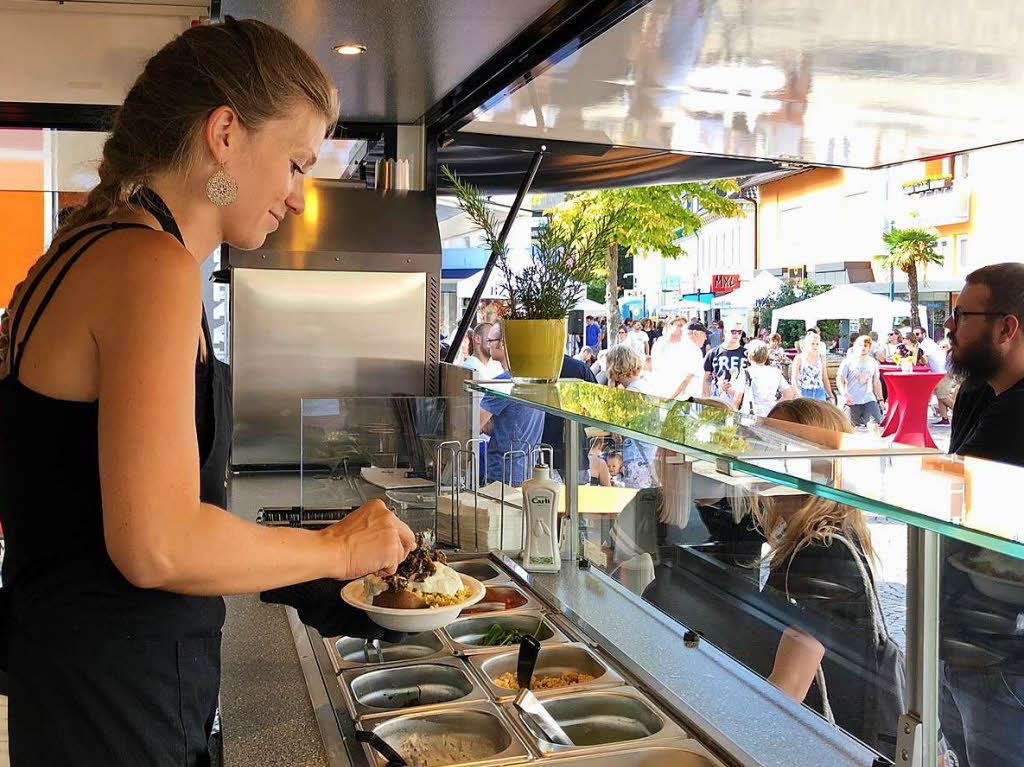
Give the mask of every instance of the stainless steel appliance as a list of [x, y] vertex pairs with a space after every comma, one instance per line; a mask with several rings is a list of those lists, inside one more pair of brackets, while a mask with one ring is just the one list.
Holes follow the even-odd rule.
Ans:
[[395, 394], [426, 395], [437, 394], [438, 320], [441, 246], [433, 199], [428, 193], [409, 191], [377, 192], [334, 181], [312, 180], [306, 190], [306, 208], [301, 216], [289, 216], [260, 249], [252, 251], [228, 250], [232, 277], [232, 356], [235, 422], [232, 461], [234, 469], [290, 467], [300, 464], [300, 398]]

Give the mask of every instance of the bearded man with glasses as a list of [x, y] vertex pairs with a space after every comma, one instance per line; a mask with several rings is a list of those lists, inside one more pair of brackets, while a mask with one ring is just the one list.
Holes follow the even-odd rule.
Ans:
[[[972, 272], [945, 327], [949, 330], [949, 371], [963, 381], [952, 417], [950, 452], [1024, 466], [1024, 263], [999, 263]], [[942, 663], [940, 715], [943, 732], [961, 761], [971, 767], [991, 767], [1024, 764], [1024, 676], [993, 664], [983, 672], [946, 661]], [[942, 578], [945, 607], [969, 596], [973, 603], [985, 605], [989, 612], [1006, 613], [1008, 606], [976, 593], [964, 574], [945, 566]], [[1007, 514], [1024, 514], [1012, 487], [1007, 488]], [[976, 552], [978, 548], [946, 539], [944, 557], [955, 551]], [[957, 626], [944, 622], [942, 633], [951, 632], [950, 638], [958, 638]]]

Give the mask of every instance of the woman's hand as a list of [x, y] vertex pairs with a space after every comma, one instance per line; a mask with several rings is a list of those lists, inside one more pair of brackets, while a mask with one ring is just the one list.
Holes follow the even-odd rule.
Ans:
[[393, 574], [398, 566], [415, 547], [415, 536], [408, 526], [394, 515], [381, 500], [375, 499], [366, 503], [343, 519], [322, 531], [337, 566], [331, 576], [343, 580], [352, 580], [371, 573], [387, 575]]

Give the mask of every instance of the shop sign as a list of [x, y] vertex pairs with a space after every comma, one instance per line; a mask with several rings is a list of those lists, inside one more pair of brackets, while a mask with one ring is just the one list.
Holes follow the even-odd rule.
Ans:
[[740, 287], [740, 276], [737, 274], [717, 274], [712, 276], [712, 282], [711, 289], [714, 294], [723, 294], [732, 292]]

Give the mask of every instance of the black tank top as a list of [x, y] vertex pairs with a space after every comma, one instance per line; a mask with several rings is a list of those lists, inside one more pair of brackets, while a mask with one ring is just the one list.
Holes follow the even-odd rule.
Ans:
[[[2, 573], [10, 630], [32, 635], [60, 631], [111, 638], [160, 638], [215, 635], [225, 620], [223, 599], [187, 596], [163, 591], [139, 589], [128, 582], [110, 559], [104, 541], [98, 455], [98, 403], [57, 400], [25, 387], [19, 380], [20, 364], [34, 328], [69, 270], [91, 245], [111, 232], [146, 226], [140, 224], [106, 223], [85, 227], [64, 241], [29, 284], [10, 323], [10, 373], [0, 381], [0, 516], [7, 547]], [[230, 426], [225, 372], [214, 359], [204, 311], [203, 326], [208, 351], [206, 363], [196, 363], [197, 428], [201, 451], [203, 500], [224, 506], [224, 482]], [[141, 202], [181, 242], [180, 232], [156, 194]], [[57, 274], [31, 318], [23, 312], [45, 275]]]

